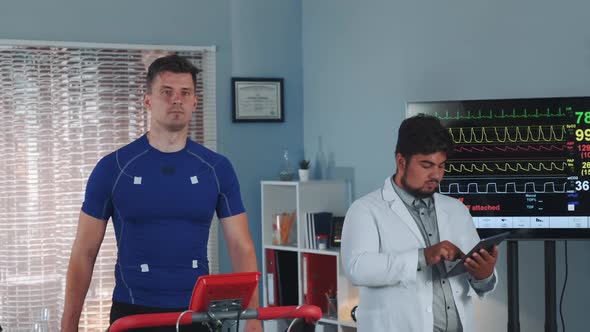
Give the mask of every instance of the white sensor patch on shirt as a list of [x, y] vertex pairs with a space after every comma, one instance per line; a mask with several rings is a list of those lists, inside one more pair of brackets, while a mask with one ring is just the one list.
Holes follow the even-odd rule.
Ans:
[[193, 260], [192, 263], [192, 267], [194, 268], [198, 268], [198, 260]]
[[197, 176], [194, 176], [190, 177], [190, 179], [192, 184], [196, 184], [198, 183], [198, 179]]
[[139, 185], [142, 183], [142, 177], [134, 177], [134, 184]]
[[142, 272], [149, 272], [149, 268], [148, 264], [142, 264], [140, 265], [141, 271]]

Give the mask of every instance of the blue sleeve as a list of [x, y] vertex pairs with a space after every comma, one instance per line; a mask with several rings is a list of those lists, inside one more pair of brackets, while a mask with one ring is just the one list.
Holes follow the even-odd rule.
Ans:
[[237, 176], [230, 162], [227, 158], [223, 157], [216, 166], [216, 173], [218, 178], [220, 189], [216, 210], [218, 218], [224, 218], [233, 216], [245, 212], [240, 192], [240, 188]]
[[82, 211], [95, 218], [106, 221], [113, 215], [113, 209], [111, 195], [114, 180], [113, 177], [117, 174], [114, 170], [114, 166], [111, 154], [101, 159], [95, 167], [90, 176], [87, 183], [84, 201], [82, 205]]

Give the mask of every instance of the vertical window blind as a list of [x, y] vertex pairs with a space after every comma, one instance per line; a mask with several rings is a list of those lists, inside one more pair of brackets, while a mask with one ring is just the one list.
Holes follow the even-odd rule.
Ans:
[[[63, 308], [66, 271], [88, 176], [100, 158], [139, 137], [148, 130], [149, 116], [143, 105], [146, 69], [156, 57], [169, 53], [175, 53], [188, 57], [201, 71], [197, 79], [198, 108], [190, 124], [191, 138], [212, 149], [216, 149], [215, 80], [215, 49], [211, 47], [196, 48], [168, 47], [158, 50], [153, 47], [86, 44], [82, 45], [71, 44], [43, 46], [5, 41], [0, 44], [0, 324], [7, 331], [58, 331]], [[80, 331], [103, 331], [107, 328], [114, 278], [113, 270], [116, 259], [116, 245], [113, 228], [109, 225], [95, 265], [93, 276], [80, 321]], [[217, 225], [214, 221], [210, 235], [209, 250], [211, 274], [218, 272]]]

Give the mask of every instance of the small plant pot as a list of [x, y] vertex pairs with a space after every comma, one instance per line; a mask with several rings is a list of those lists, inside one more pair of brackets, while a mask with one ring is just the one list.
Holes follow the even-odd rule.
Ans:
[[309, 181], [309, 169], [299, 169], [298, 171], [299, 179], [302, 183], [303, 182]]

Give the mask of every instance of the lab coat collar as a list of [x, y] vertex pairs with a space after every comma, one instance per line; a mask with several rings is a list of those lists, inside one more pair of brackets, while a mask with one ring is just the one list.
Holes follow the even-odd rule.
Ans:
[[399, 216], [399, 218], [410, 230], [419, 242], [422, 248], [425, 247], [425, 242], [423, 237], [414, 219], [411, 215], [406, 206], [398, 195], [395, 191], [391, 182], [391, 178], [389, 176], [385, 181], [382, 191], [382, 197], [387, 203], [392, 212]]

